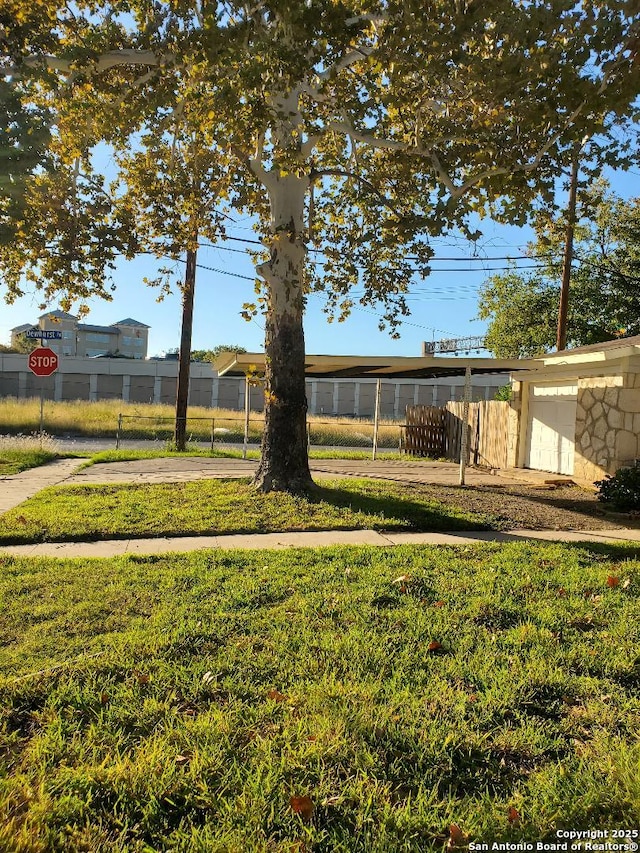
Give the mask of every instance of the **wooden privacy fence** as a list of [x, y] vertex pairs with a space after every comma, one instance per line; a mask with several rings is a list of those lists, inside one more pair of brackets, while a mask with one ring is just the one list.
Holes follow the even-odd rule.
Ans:
[[[448, 402], [445, 408], [422, 406], [408, 406], [406, 412], [406, 425], [402, 448], [407, 454], [449, 459], [459, 463], [463, 421], [463, 402]], [[509, 402], [500, 401], [481, 401], [476, 403], [470, 403], [467, 424], [469, 431], [469, 462], [483, 467], [502, 468], [507, 467], [508, 425]]]

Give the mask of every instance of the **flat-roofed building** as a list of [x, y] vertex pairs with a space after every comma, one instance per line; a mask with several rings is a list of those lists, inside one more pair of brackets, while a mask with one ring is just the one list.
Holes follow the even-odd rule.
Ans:
[[108, 326], [79, 323], [77, 316], [58, 310], [54, 310], [41, 315], [36, 324], [23, 324], [11, 330], [11, 345], [15, 347], [28, 329], [39, 329], [46, 331], [56, 330], [62, 333], [62, 339], [47, 340], [47, 345], [60, 355], [80, 357], [94, 357], [105, 356], [143, 359], [147, 357], [149, 326], [129, 317]]

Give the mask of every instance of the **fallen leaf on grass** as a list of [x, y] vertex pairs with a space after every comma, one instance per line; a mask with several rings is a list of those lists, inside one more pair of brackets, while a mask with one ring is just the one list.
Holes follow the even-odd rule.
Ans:
[[149, 674], [143, 673], [139, 671], [134, 671], [134, 674], [137, 680], [140, 685], [145, 685], [149, 683], [150, 679]]
[[188, 756], [183, 755], [179, 755], [175, 757], [175, 762], [177, 766], [183, 766], [187, 764], [189, 764], [188, 763], [190, 759]]
[[620, 578], [614, 575], [609, 575], [606, 582], [608, 587], [612, 588], [617, 587], [620, 583]]
[[445, 604], [446, 603], [442, 600], [440, 600], [435, 602], [434, 602], [433, 606], [437, 608], [440, 608], [444, 606]]
[[267, 697], [269, 699], [276, 702], [283, 702], [287, 700], [287, 696], [276, 689], [273, 689], [268, 692]]
[[312, 800], [307, 796], [292, 796], [290, 799], [290, 805], [293, 811], [301, 816], [305, 822], [309, 822], [313, 816], [314, 806]]
[[514, 826], [520, 824], [521, 817], [519, 813], [515, 807], [510, 806], [508, 810], [507, 817], [509, 823]]
[[452, 850], [466, 845], [467, 836], [456, 823], [450, 824], [449, 833], [449, 838], [447, 842], [447, 850]]
[[629, 588], [629, 587], [631, 583], [631, 579], [628, 577], [624, 579], [624, 580], [621, 584], [621, 588], [625, 589]]
[[207, 684], [215, 680], [216, 677], [214, 673], [210, 671], [208, 671], [203, 675], [202, 679], [202, 683]]
[[440, 642], [434, 640], [429, 643], [427, 647], [427, 651], [431, 653], [441, 652], [444, 648]]
[[100, 701], [101, 705], [105, 705], [107, 704], [109, 700], [109, 696], [106, 692], [102, 692], [100, 695]]
[[392, 583], [397, 584], [403, 584], [407, 583], [410, 579], [411, 578], [407, 575], [405, 574], [398, 577], [392, 581]]

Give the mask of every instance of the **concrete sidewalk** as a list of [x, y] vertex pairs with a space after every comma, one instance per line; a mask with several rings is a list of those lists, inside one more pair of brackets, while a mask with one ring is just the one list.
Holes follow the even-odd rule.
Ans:
[[57, 485], [69, 479], [86, 460], [75, 458], [71, 459], [59, 459], [42, 466], [26, 470], [18, 474], [0, 476], [0, 514], [3, 514], [33, 496], [41, 490], [47, 487]]
[[383, 547], [403, 545], [462, 545], [489, 542], [513, 542], [531, 540], [555, 542], [594, 542], [607, 543], [640, 542], [640, 530], [623, 529], [588, 531], [522, 530], [502, 531], [464, 531], [420, 533], [380, 532], [372, 530], [324, 531], [208, 536], [170, 537], [138, 539], [105, 540], [92, 542], [28, 544], [24, 545], [0, 546], [0, 554], [16, 556], [42, 556], [66, 558], [77, 557], [110, 557], [133, 554], [142, 555], [146, 554], [181, 553], [207, 549], [279, 549], [297, 547], [314, 548], [333, 545], [365, 545]]
[[[104, 463], [86, 467], [74, 474], [69, 484], [99, 484], [182, 482], [204, 479], [252, 477], [258, 464], [257, 460], [223, 457], [185, 457], [168, 457]], [[435, 461], [416, 461], [352, 459], [311, 459], [309, 463], [313, 479], [370, 478], [420, 484], [451, 486], [458, 484], [459, 467], [456, 463]], [[526, 477], [520, 478], [511, 473], [499, 476], [483, 469], [468, 468], [466, 474], [467, 485], [491, 485], [495, 486], [518, 485], [529, 482]]]

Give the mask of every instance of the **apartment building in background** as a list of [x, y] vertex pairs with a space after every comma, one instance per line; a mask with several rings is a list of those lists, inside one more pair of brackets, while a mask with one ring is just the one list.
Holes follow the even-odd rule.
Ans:
[[76, 357], [91, 357], [106, 356], [139, 359], [146, 359], [147, 355], [149, 326], [129, 317], [108, 326], [80, 323], [77, 317], [59, 310], [54, 310], [41, 315], [36, 324], [24, 324], [11, 329], [11, 345], [16, 346], [20, 337], [33, 328], [45, 331], [56, 330], [62, 332], [62, 339], [48, 340], [46, 344], [60, 355]]

